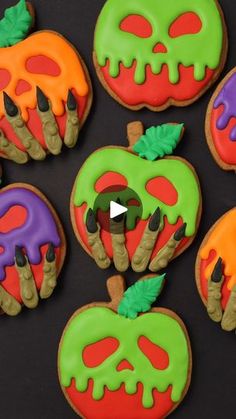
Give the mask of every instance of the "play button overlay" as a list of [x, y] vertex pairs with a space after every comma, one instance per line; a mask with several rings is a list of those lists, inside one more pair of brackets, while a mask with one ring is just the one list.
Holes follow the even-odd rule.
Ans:
[[119, 204], [119, 203], [112, 201], [110, 203], [110, 219], [114, 219], [119, 216], [128, 212], [128, 208], [124, 207], [124, 206]]
[[122, 185], [113, 185], [106, 188], [99, 193], [94, 203], [93, 210], [97, 220], [101, 228], [102, 229], [110, 233], [111, 231], [111, 225], [115, 222], [122, 223], [123, 227], [125, 231], [133, 230], [141, 218], [142, 217], [143, 207], [141, 200], [135, 191]]

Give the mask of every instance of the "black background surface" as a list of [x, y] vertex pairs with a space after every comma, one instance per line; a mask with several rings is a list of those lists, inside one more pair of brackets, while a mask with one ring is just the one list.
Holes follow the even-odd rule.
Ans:
[[[57, 375], [57, 348], [64, 326], [74, 311], [81, 306], [94, 301], [103, 301], [107, 299], [105, 282], [107, 277], [115, 272], [112, 268], [106, 272], [100, 271], [79, 245], [72, 230], [69, 214], [69, 199], [75, 177], [84, 160], [97, 148], [107, 145], [126, 145], [126, 123], [140, 118], [146, 126], [167, 122], [185, 122], [186, 134], [176, 153], [188, 159], [195, 167], [199, 175], [202, 188], [204, 208], [203, 216], [198, 236], [191, 248], [169, 266], [166, 286], [159, 300], [159, 305], [170, 308], [179, 314], [185, 322], [191, 337], [194, 364], [191, 387], [184, 401], [173, 414], [172, 418], [211, 419], [235, 417], [236, 407], [236, 362], [235, 335], [224, 333], [219, 327], [209, 320], [200, 299], [195, 285], [194, 266], [197, 251], [202, 239], [209, 228], [221, 215], [235, 205], [236, 197], [236, 181], [234, 173], [224, 173], [213, 161], [205, 141], [204, 128], [205, 113], [213, 88], [195, 104], [187, 108], [172, 108], [162, 113], [155, 113], [145, 110], [137, 113], [124, 109], [112, 99], [100, 85], [94, 71], [91, 58], [95, 23], [104, 1], [100, 0], [32, 0], [37, 12], [36, 29], [50, 29], [60, 32], [76, 46], [88, 66], [92, 79], [94, 90], [94, 101], [91, 113], [81, 134], [75, 150], [64, 150], [58, 158], [50, 157], [43, 163], [32, 162], [22, 167], [10, 162], [3, 161], [4, 183], [22, 182], [31, 183], [45, 193], [58, 212], [64, 225], [68, 241], [68, 252], [66, 262], [57, 288], [52, 298], [46, 302], [42, 302], [35, 311], [26, 310], [17, 318], [1, 317], [0, 336], [0, 418], [5, 419], [71, 419], [76, 417], [64, 398], [59, 387]], [[236, 64], [236, 4], [231, 0], [221, 0], [229, 32], [230, 49], [226, 67], [223, 76]], [[12, 4], [12, 0], [0, 0], [0, 14]], [[133, 283], [139, 276], [130, 271], [125, 274], [129, 284]]]

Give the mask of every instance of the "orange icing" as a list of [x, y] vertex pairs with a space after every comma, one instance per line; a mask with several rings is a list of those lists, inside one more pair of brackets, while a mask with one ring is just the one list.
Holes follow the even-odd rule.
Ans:
[[[89, 88], [83, 68], [78, 55], [71, 45], [60, 35], [54, 32], [46, 31], [37, 32], [23, 41], [11, 47], [3, 48], [0, 49], [0, 69], [7, 69], [11, 76], [9, 83], [4, 89], [15, 102], [21, 110], [23, 119], [28, 122], [28, 108], [35, 109], [37, 104], [36, 97], [36, 86], [39, 86], [51, 101], [53, 111], [56, 116], [60, 116], [64, 114], [64, 102], [66, 102], [69, 89], [74, 89], [80, 97], [88, 94]], [[53, 76], [38, 74], [33, 74], [27, 71], [26, 67], [26, 63], [29, 57], [44, 56], [48, 57], [57, 63], [61, 71], [59, 76]], [[20, 96], [16, 94], [17, 85], [19, 80], [23, 80], [29, 83], [33, 87]], [[0, 97], [0, 119], [5, 115], [2, 96]]]
[[205, 270], [205, 274], [206, 278], [210, 278], [216, 263], [219, 257], [221, 257], [223, 261], [224, 265], [224, 275], [230, 278], [227, 286], [230, 291], [236, 284], [236, 207], [224, 215], [218, 222], [209, 235], [205, 247], [204, 245], [200, 252], [200, 257], [205, 260], [207, 260], [209, 256], [211, 251], [214, 250], [216, 254], [214, 258]]

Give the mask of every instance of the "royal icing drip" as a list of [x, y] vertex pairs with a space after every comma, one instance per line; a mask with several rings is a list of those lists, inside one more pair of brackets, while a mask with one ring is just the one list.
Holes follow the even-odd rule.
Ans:
[[[224, 38], [222, 19], [215, 0], [199, 0], [190, 4], [188, 0], [177, 1], [173, 0], [168, 0], [168, 8], [163, 0], [128, 0], [124, 2], [117, 0], [108, 0], [105, 4], [96, 26], [94, 47], [99, 65], [103, 68], [109, 59], [109, 75], [115, 79], [120, 73], [120, 64], [129, 69], [136, 61], [134, 79], [136, 84], [144, 84], [146, 77], [146, 65], [150, 66], [154, 74], [160, 74], [164, 64], [168, 66], [170, 83], [175, 84], [179, 82], [179, 65], [182, 64], [186, 67], [194, 66], [194, 79], [201, 82], [205, 77], [207, 68], [214, 70], [219, 66], [221, 58]], [[180, 36], [173, 38], [169, 35], [169, 30], [178, 17], [193, 13], [202, 21], [202, 26], [197, 33]], [[123, 31], [120, 26], [125, 18], [134, 15], [143, 16], [152, 26], [152, 33], [149, 37], [145, 38]], [[160, 43], [165, 49], [165, 53], [156, 53], [154, 47]]]
[[224, 266], [224, 275], [230, 278], [227, 286], [230, 291], [236, 284], [236, 261], [235, 254], [236, 232], [236, 207], [223, 216], [217, 223], [213, 228], [209, 235], [205, 245], [201, 248], [200, 255], [201, 259], [206, 260], [209, 258], [211, 251], [215, 250], [215, 256], [206, 268], [205, 271], [205, 277], [209, 279], [219, 258], [222, 258]]
[[[68, 95], [68, 91], [72, 89], [80, 96], [87, 96], [89, 88], [83, 68], [77, 53], [69, 43], [60, 35], [56, 33], [47, 31], [43, 31], [34, 34], [23, 41], [11, 47], [0, 49], [0, 68], [8, 71], [11, 77], [7, 86], [3, 86], [6, 92], [20, 109], [24, 120], [28, 122], [28, 109], [35, 109], [37, 105], [36, 90], [37, 85], [45, 93], [50, 100], [53, 112], [56, 116], [62, 116], [65, 111], [65, 105]], [[60, 69], [60, 73], [57, 77], [47, 74], [42, 74], [43, 69], [39, 68], [38, 73], [32, 73], [27, 70], [27, 62], [34, 57], [46, 56], [56, 63]], [[22, 80], [30, 85], [31, 89], [18, 96], [17, 91], [18, 82]], [[2, 94], [0, 94], [0, 119], [5, 113]]]
[[[193, 171], [184, 161], [176, 159], [165, 159], [153, 162], [145, 160], [122, 149], [110, 148], [106, 148], [98, 151], [92, 154], [86, 161], [78, 175], [76, 182], [74, 200], [74, 204], [77, 208], [86, 202], [88, 208], [94, 208], [94, 204], [98, 194], [95, 190], [95, 186], [98, 179], [107, 172], [116, 172], [125, 176], [128, 182], [128, 187], [136, 192], [140, 199], [143, 206], [142, 219], [145, 220], [154, 213], [157, 207], [160, 207], [162, 218], [166, 215], [170, 224], [175, 224], [180, 216], [183, 221], [187, 223], [186, 236], [190, 237], [194, 235], [196, 231], [196, 224], [201, 200], [199, 187]], [[159, 176], [164, 177], [172, 183], [178, 194], [178, 200], [175, 205], [169, 206], [148, 193], [145, 187], [150, 180]], [[127, 226], [131, 231], [135, 226], [135, 217], [131, 216], [127, 218]], [[108, 195], [106, 202], [101, 200], [101, 210], [105, 211], [109, 210], [110, 198]], [[118, 194], [122, 199], [123, 205], [125, 202], [126, 190]]]
[[[178, 322], [173, 318], [161, 313], [149, 313], [139, 317], [135, 320], [128, 320], [107, 308], [94, 307], [83, 312], [74, 317], [67, 328], [64, 335], [59, 356], [59, 364], [62, 386], [70, 387], [72, 379], [75, 379], [76, 387], [79, 392], [86, 392], [89, 380], [93, 379], [93, 399], [100, 400], [104, 397], [104, 388], [114, 392], [124, 383], [126, 393], [130, 395], [136, 394], [138, 383], [143, 383], [142, 403], [145, 409], [152, 408], [154, 403], [153, 390], [156, 389], [163, 394], [172, 385], [171, 398], [174, 403], [180, 401], [188, 380], [189, 359], [188, 344], [184, 333]], [[87, 368], [83, 361], [83, 350], [89, 345], [111, 336], [116, 338], [119, 342], [119, 348], [99, 366], [94, 368]], [[169, 363], [167, 368], [163, 370], [154, 369], [151, 363], [138, 346], [138, 341], [141, 336], [145, 336], [168, 353]], [[125, 359], [133, 366], [133, 370], [126, 369], [121, 371], [116, 371], [117, 366]]]
[[[234, 73], [226, 82], [215, 100], [214, 105], [214, 109], [216, 109], [223, 104], [224, 108], [221, 115], [217, 121], [217, 129], [224, 130], [228, 125], [231, 119], [236, 117], [236, 74]], [[230, 136], [230, 140], [236, 141], [236, 125], [231, 129]]]
[[0, 254], [0, 281], [5, 280], [5, 268], [14, 264], [15, 250], [15, 246], [19, 246], [25, 249], [29, 262], [36, 265], [40, 263], [42, 258], [40, 248], [44, 245], [51, 243], [56, 247], [60, 247], [61, 241], [54, 218], [50, 210], [44, 201], [35, 193], [28, 189], [20, 187], [15, 187], [0, 193], [0, 217], [3, 217], [13, 206], [20, 206], [26, 209], [27, 215], [25, 222], [20, 226], [6, 233], [0, 233], [0, 246], [3, 250]]

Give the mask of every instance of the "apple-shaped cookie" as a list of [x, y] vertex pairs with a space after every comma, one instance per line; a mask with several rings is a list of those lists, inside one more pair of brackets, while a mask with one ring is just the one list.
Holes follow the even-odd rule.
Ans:
[[[191, 165], [180, 157], [164, 157], [173, 152], [184, 131], [182, 124], [168, 124], [149, 128], [144, 135], [142, 123], [136, 122], [128, 125], [128, 137], [130, 144], [129, 148], [121, 147], [105, 147], [94, 152], [85, 162], [79, 172], [72, 192], [71, 203], [71, 216], [74, 230], [78, 239], [84, 248], [95, 260], [99, 267], [106, 269], [110, 264], [112, 259], [118, 271], [123, 272], [128, 268], [130, 262], [134, 271], [141, 272], [145, 271], [148, 266], [152, 272], [156, 272], [166, 267], [169, 261], [180, 254], [189, 246], [196, 235], [201, 214], [201, 195], [197, 176]], [[128, 208], [126, 216], [111, 220], [109, 216], [110, 205], [111, 201], [117, 201]]]
[[236, 170], [236, 67], [230, 71], [217, 88], [212, 97], [207, 110], [205, 128], [207, 141], [212, 154], [218, 165], [225, 170]]
[[187, 332], [183, 323], [174, 312], [161, 308], [150, 309], [162, 287], [163, 277], [144, 278], [125, 292], [124, 279], [118, 275], [109, 279], [107, 283], [108, 289], [111, 299], [111, 303], [93, 303], [78, 310], [72, 317], [65, 329], [60, 344], [58, 358], [59, 379], [64, 394], [76, 413], [84, 418], [97, 419], [112, 419], [116, 418], [129, 419], [160, 419], [165, 417], [175, 409], [183, 399], [188, 389], [191, 377], [192, 361], [190, 344]]
[[217, 0], [200, 0], [189, 2], [189, 0], [169, 0], [167, 5], [163, 0], [128, 0], [124, 1], [116, 0], [107, 0], [101, 12], [96, 25], [94, 40], [94, 63], [99, 79], [107, 91], [122, 105], [135, 110], [145, 107], [159, 112], [171, 105], [180, 106], [188, 105], [195, 101], [209, 88], [219, 75], [225, 63], [227, 52], [227, 33], [222, 11]]
[[30, 36], [26, 37], [32, 26], [34, 19], [32, 6], [24, 0], [20, 0], [17, 5], [6, 10], [4, 17], [0, 22], [0, 155], [21, 164], [26, 163], [28, 159], [43, 160], [48, 152], [56, 155], [60, 153], [63, 143], [69, 147], [75, 147], [80, 129], [88, 115], [92, 99], [92, 91], [88, 72], [81, 58], [73, 46], [59, 34], [48, 30], [36, 32]]
[[198, 253], [196, 264], [196, 279], [199, 292], [203, 302], [206, 305], [209, 316], [214, 321], [221, 324], [222, 330], [231, 331], [236, 329], [236, 261], [235, 254], [236, 232], [236, 208], [233, 208], [221, 217], [209, 231], [203, 241]]
[[55, 211], [43, 194], [31, 185], [20, 183], [16, 183], [0, 189], [0, 312], [13, 316], [19, 314], [23, 305], [32, 309], [38, 306], [39, 299], [38, 292], [41, 299], [46, 299], [51, 296], [56, 286], [58, 276], [60, 272], [64, 262], [66, 247], [64, 232], [60, 221]]

